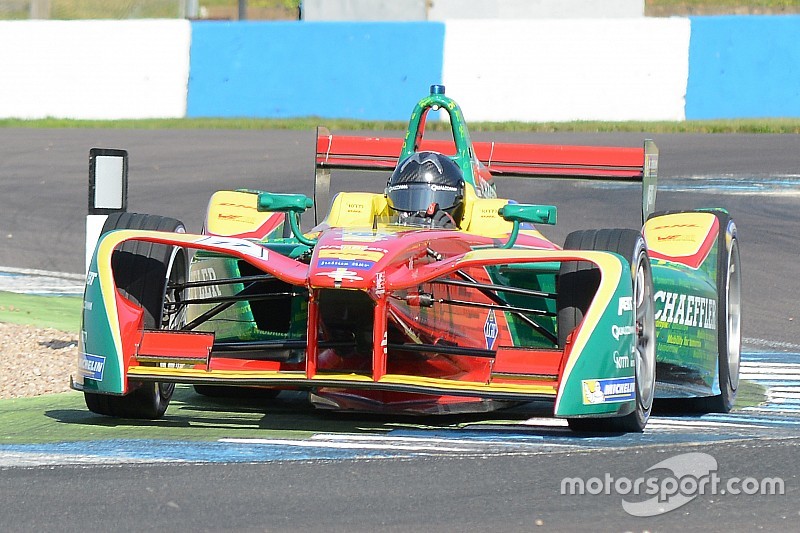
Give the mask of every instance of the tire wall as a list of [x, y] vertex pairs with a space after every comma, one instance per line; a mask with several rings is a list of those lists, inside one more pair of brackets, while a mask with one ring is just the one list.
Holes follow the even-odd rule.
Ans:
[[240, 22], [168, 20], [0, 21], [0, 51], [0, 69], [5, 83], [0, 84], [0, 118], [138, 119], [143, 118], [221, 117], [282, 118], [310, 116], [372, 120], [406, 120], [415, 102], [435, 83], [444, 83], [471, 121], [668, 120], [773, 117], [800, 117], [800, 69], [786, 67], [800, 63], [800, 15], [667, 18], [625, 17], [610, 19], [466, 19], [432, 22]]

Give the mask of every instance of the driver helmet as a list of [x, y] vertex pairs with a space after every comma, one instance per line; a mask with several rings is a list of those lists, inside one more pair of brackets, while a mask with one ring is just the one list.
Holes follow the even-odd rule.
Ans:
[[437, 152], [423, 151], [413, 154], [398, 164], [388, 181], [386, 188], [386, 194], [389, 206], [402, 214], [431, 218], [436, 216], [438, 211], [443, 211], [450, 215], [455, 226], [463, 215], [463, 203], [465, 183], [461, 169], [451, 158]]

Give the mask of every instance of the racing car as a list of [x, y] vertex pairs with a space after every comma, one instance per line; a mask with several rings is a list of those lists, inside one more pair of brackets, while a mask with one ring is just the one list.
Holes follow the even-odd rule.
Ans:
[[[333, 135], [324, 128], [317, 128], [314, 197], [253, 190], [221, 190], [211, 197], [202, 231], [193, 235], [175, 218], [126, 212], [109, 215], [91, 259], [86, 281], [77, 371], [71, 381], [92, 412], [113, 417], [156, 419], [164, 415], [176, 384], [192, 384], [198, 393], [213, 396], [238, 393], [276, 394], [282, 390], [307, 391], [310, 403], [319, 408], [397, 414], [436, 414], [486, 411], [531, 402], [552, 404], [552, 413], [578, 431], [637, 432], [644, 431], [655, 397], [680, 398], [701, 412], [728, 412], [733, 406], [739, 382], [741, 303], [740, 262], [736, 226], [726, 210], [716, 208], [655, 213], [658, 148], [648, 139], [641, 148], [572, 146], [472, 142], [461, 109], [438, 84], [414, 108], [403, 139]], [[504, 176], [628, 181], [642, 184], [642, 228], [585, 229], [570, 233], [561, 247], [547, 239], [536, 227], [556, 223], [557, 207], [519, 203], [497, 196], [495, 179]], [[383, 192], [329, 192], [331, 171], [384, 170]], [[450, 121], [452, 141], [424, 139], [428, 112], [439, 111]]]

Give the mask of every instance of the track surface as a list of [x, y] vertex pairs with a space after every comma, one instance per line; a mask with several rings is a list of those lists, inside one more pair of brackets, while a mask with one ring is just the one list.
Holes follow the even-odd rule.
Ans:
[[[555, 530], [703, 530], [793, 529], [800, 518], [795, 407], [799, 357], [785, 353], [800, 351], [798, 251], [798, 136], [653, 135], [661, 151], [658, 209], [726, 207], [739, 226], [744, 274], [744, 333], [749, 371], [772, 370], [758, 379], [773, 391], [773, 402], [759, 411], [741, 411], [730, 417], [654, 418], [645, 435], [579, 439], [542, 418], [509, 428], [462, 425], [457, 433], [442, 426], [377, 434], [327, 433], [308, 441], [216, 441], [197, 446], [166, 444], [159, 441], [96, 442], [88, 448], [65, 445], [60, 448], [1, 447], [0, 530], [109, 530], [112, 526], [148, 530], [171, 524], [197, 530], [373, 530], [500, 531], [536, 529], [538, 523]], [[180, 217], [192, 231], [199, 231], [208, 197], [219, 188], [253, 188], [283, 192], [311, 192], [313, 177], [313, 134], [306, 132], [51, 130], [0, 129], [0, 266], [72, 272], [82, 271], [89, 147], [126, 148], [130, 153], [129, 210]], [[704, 452], [717, 459], [720, 477], [783, 478], [785, 495], [703, 495], [666, 514], [636, 519], [622, 509], [620, 493], [578, 496], [560, 495], [560, 483], [566, 477], [642, 477], [655, 463], [686, 452]], [[558, 243], [574, 228], [638, 226], [638, 188], [515, 179], [499, 182], [500, 194], [522, 201], [559, 205], [559, 225], [545, 232]], [[637, 134], [581, 135], [474, 134], [475, 140], [638, 146], [645, 136]], [[362, 173], [332, 184], [350, 190], [380, 190], [387, 175]], [[167, 464], [115, 464], [122, 457], [148, 461], [167, 458]]]

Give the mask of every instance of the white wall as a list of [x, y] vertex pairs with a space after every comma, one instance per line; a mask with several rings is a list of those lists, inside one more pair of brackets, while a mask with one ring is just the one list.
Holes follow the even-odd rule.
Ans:
[[445, 21], [457, 19], [494, 19], [498, 18], [515, 20], [529, 18], [611, 18], [644, 17], [644, 0], [443, 0], [303, 0], [303, 19], [311, 21], [365, 21], [388, 20], [403, 21], [416, 20]]
[[185, 116], [189, 68], [190, 22], [183, 20], [78, 21], [52, 21], [33, 20], [0, 22], [0, 117], [31, 119], [48, 117], [86, 119], [150, 118], [154, 117], [175, 118]]
[[309, 21], [426, 21], [426, 0], [303, 0], [302, 7], [302, 19]]
[[644, 16], [644, 0], [496, 0], [492, 1], [480, 0], [434, 0], [428, 11], [428, 20], [447, 21], [461, 19], [503, 19], [516, 20], [530, 18], [620, 18]]
[[451, 21], [446, 24], [443, 81], [448, 88], [448, 94], [459, 102], [467, 120], [507, 121], [634, 120], [684, 120], [690, 26], [689, 19], [659, 18], [658, 19], [482, 21]]

